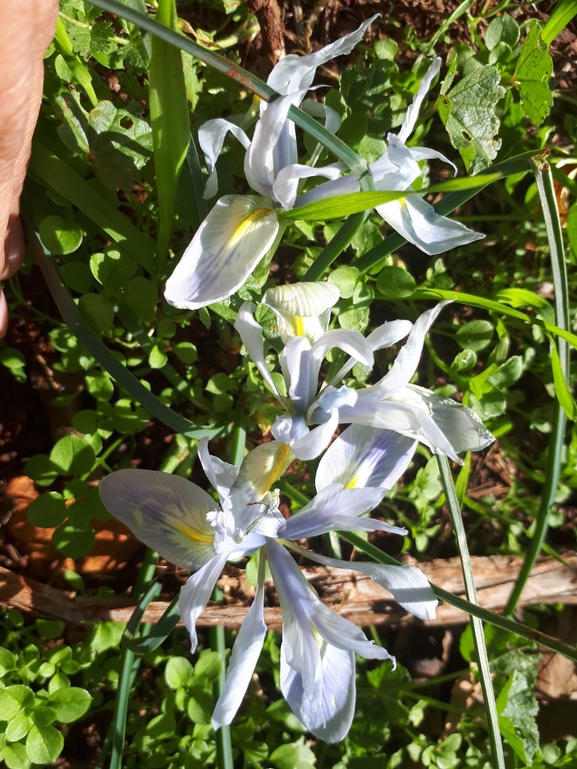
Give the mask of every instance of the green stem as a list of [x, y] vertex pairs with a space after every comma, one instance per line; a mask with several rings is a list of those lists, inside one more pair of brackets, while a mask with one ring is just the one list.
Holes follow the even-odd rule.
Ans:
[[320, 279], [324, 273], [341, 253], [347, 248], [354, 236], [365, 220], [367, 215], [366, 213], [358, 213], [347, 218], [345, 222], [317, 258], [308, 270], [302, 280], [305, 281], [316, 281]]
[[[553, 406], [552, 430], [550, 434], [547, 452], [547, 462], [545, 480], [539, 508], [535, 522], [535, 529], [529, 544], [522, 567], [504, 610], [504, 615], [509, 616], [514, 612], [515, 608], [543, 546], [548, 531], [550, 512], [553, 505], [559, 482], [566, 423], [566, 416], [557, 397]], [[552, 175], [548, 164], [538, 164], [533, 161], [533, 168], [545, 222], [550, 251], [556, 321], [556, 325], [564, 330], [569, 329], [569, 296], [567, 275], [564, 255], [563, 236], [557, 207]], [[569, 364], [569, 347], [564, 339], [558, 338], [556, 343], [562, 372], [564, 379], [568, 384]]]
[[[142, 658], [136, 658], [135, 653], [125, 645], [122, 650], [118, 688], [112, 725], [112, 751], [109, 769], [121, 769], [126, 732], [126, 724], [131, 690]], [[137, 627], [146, 608], [150, 602], [160, 591], [161, 585], [157, 583], [146, 589], [154, 577], [157, 563], [157, 554], [147, 548], [135, 585], [135, 594], [140, 597], [140, 601], [135, 609], [127, 627], [134, 633], [138, 632]], [[139, 631], [144, 636], [150, 629], [150, 625], [144, 625]]]
[[[471, 623], [481, 685], [482, 689], [493, 758], [496, 766], [500, 769], [505, 769], [505, 762], [499, 727], [498, 716], [489, 662], [484, 637], [483, 622], [477, 617], [471, 616]], [[478, 605], [477, 595], [465, 529], [448, 459], [445, 455], [437, 457], [440, 473], [460, 555], [466, 596], [470, 603]]]
[[[219, 676], [214, 683], [213, 689], [215, 698], [218, 699], [223, 691], [226, 681], [226, 646], [225, 629], [223, 625], [218, 625], [211, 628], [209, 632], [210, 642], [211, 648], [219, 654], [222, 662], [221, 670]], [[234, 762], [232, 751], [232, 745], [230, 725], [222, 725], [216, 732], [217, 753], [218, 761], [217, 760], [218, 769], [233, 769]], [[222, 604], [223, 600], [222, 590], [215, 587], [212, 598], [218, 604]]]

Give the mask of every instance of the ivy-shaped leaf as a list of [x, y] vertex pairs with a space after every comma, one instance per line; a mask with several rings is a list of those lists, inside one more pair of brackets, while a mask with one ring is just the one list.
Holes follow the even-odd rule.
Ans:
[[540, 125], [548, 114], [553, 102], [552, 94], [548, 84], [552, 73], [552, 59], [548, 50], [548, 46], [541, 37], [542, 26], [534, 19], [531, 23], [529, 33], [523, 45], [513, 80], [520, 94], [523, 105], [529, 118], [536, 126]]
[[440, 96], [437, 104], [440, 116], [446, 127], [452, 144], [460, 153], [470, 174], [475, 174], [489, 167], [501, 146], [501, 141], [495, 137], [499, 130], [500, 122], [494, 108], [505, 93], [505, 89], [499, 85], [500, 75], [493, 65], [484, 65], [474, 69], [447, 93]]
[[88, 113], [82, 108], [79, 95], [75, 90], [56, 98], [65, 122], [57, 129], [62, 140], [73, 153], [86, 156], [89, 161], [104, 183], [112, 189], [123, 188], [131, 185], [139, 176], [138, 172], [148, 161], [152, 152], [152, 134], [150, 126], [146, 121], [123, 109], [117, 109], [111, 101], [102, 101]]
[[533, 690], [532, 684], [524, 674], [515, 669], [497, 699], [497, 706], [500, 728], [507, 741], [521, 760], [531, 766], [536, 752], [539, 746], [539, 733], [535, 718], [539, 709]]

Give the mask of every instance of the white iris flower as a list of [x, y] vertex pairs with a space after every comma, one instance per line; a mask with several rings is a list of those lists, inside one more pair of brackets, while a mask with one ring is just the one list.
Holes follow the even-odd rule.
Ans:
[[[255, 305], [247, 301], [241, 306], [235, 326], [250, 356], [268, 385], [287, 413], [276, 419], [271, 431], [277, 440], [289, 444], [296, 457], [305, 460], [319, 456], [328, 445], [338, 424], [359, 424], [393, 431], [426, 444], [434, 453], [443, 454], [460, 463], [458, 452], [482, 450], [495, 439], [471, 409], [448, 398], [443, 398], [424, 388], [409, 384], [417, 369], [426, 334], [447, 301], [424, 313], [414, 324], [401, 320], [384, 323], [365, 338], [358, 332], [350, 330], [327, 330], [331, 308], [339, 299], [338, 289], [330, 283], [301, 283], [268, 289], [262, 301], [278, 315], [281, 338], [285, 345], [280, 357], [281, 368], [286, 385], [288, 397], [280, 393], [267, 367], [263, 332], [254, 317]], [[397, 343], [407, 336], [407, 341], [399, 353], [390, 371], [374, 385], [360, 389], [336, 386], [358, 361], [372, 368], [374, 351]], [[322, 361], [331, 347], [339, 348], [350, 356], [338, 373], [319, 390], [319, 374]]]
[[[240, 127], [225, 119], [210, 120], [199, 129], [199, 141], [205, 155], [209, 174], [204, 197], [212, 197], [218, 192], [216, 162], [222, 150], [225, 137], [229, 131], [240, 141], [246, 150], [244, 168], [246, 180], [257, 195], [227, 195], [219, 199], [198, 230], [166, 285], [165, 298], [170, 304], [187, 309], [197, 309], [228, 297], [240, 288], [257, 265], [281, 238], [284, 227], [279, 222], [278, 211], [292, 209], [297, 199], [299, 182], [315, 175], [335, 180], [342, 172], [340, 165], [317, 168], [299, 164], [294, 123], [287, 116], [291, 105], [299, 106], [311, 85], [317, 68], [337, 56], [350, 53], [362, 37], [366, 29], [377, 16], [373, 16], [352, 33], [314, 53], [303, 57], [287, 56], [276, 65], [267, 82], [282, 96], [271, 103], [261, 103], [261, 113], [251, 141]], [[332, 110], [322, 107], [328, 129], [334, 131], [339, 125], [338, 115]]]
[[[433, 80], [440, 70], [441, 58], [434, 58], [408, 110], [398, 134], [389, 133], [387, 137], [388, 147], [381, 157], [369, 166], [376, 191], [407, 191], [411, 193], [413, 183], [422, 176], [418, 161], [438, 159], [452, 166], [456, 173], [455, 165], [439, 152], [423, 147], [407, 147], [406, 142], [414, 130], [420, 109]], [[384, 220], [407, 240], [429, 255], [438, 254], [485, 237], [461, 224], [436, 213], [433, 207], [418, 194], [414, 193], [397, 200], [377, 206], [376, 210]], [[331, 197], [358, 192], [360, 188], [355, 176], [348, 175], [341, 178], [321, 184], [299, 198], [295, 206], [302, 205]]]
[[[355, 485], [336, 476], [327, 460], [317, 496], [297, 514], [285, 521], [278, 508], [278, 495], [271, 488], [293, 458], [287, 446], [274, 442], [263, 444], [248, 454], [240, 469], [209, 455], [206, 439], [199, 443], [199, 456], [209, 480], [218, 492], [220, 505], [204, 490], [181, 477], [147, 470], [120, 470], [99, 483], [102, 500], [111, 513], [128, 525], [140, 539], [176, 565], [195, 571], [180, 592], [180, 614], [191, 635], [192, 651], [197, 647], [196, 621], [206, 605], [225, 563], [256, 552], [259, 562], [256, 596], [236, 639], [228, 666], [226, 683], [212, 716], [215, 729], [232, 721], [247, 690], [265, 638], [264, 608], [265, 558], [270, 566], [283, 612], [284, 631], [281, 655], [281, 689], [291, 708], [311, 732], [328, 741], [338, 741], [347, 734], [353, 715], [355, 696], [354, 653], [381, 660], [392, 659], [384, 649], [369, 641], [357, 626], [325, 607], [305, 580], [295, 562], [283, 545], [299, 550], [287, 540], [313, 536], [338, 528], [348, 530], [378, 530], [402, 534], [407, 532], [376, 519], [360, 518], [379, 504], [385, 489], [396, 481], [404, 463], [389, 461], [389, 471], [375, 473], [374, 443], [367, 441], [350, 456], [350, 474], [363, 479]], [[413, 566], [387, 566], [355, 562], [355, 566], [390, 591], [408, 611], [425, 620], [434, 617], [436, 600], [426, 577]], [[349, 562], [335, 561], [306, 551], [306, 556], [328, 565], [351, 569]]]

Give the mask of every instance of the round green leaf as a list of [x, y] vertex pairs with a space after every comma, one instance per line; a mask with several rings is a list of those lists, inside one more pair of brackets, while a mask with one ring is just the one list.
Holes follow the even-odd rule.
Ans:
[[15, 716], [26, 708], [32, 708], [35, 700], [33, 691], [27, 686], [19, 684], [15, 684], [7, 687], [0, 692], [0, 721], [11, 721]]
[[165, 352], [166, 343], [161, 340], [159, 344], [154, 345], [149, 354], [149, 364], [152, 369], [161, 369], [166, 365], [168, 358], [166, 351]]
[[16, 666], [16, 657], [12, 652], [7, 649], [0, 647], [0, 678], [4, 677], [8, 671], [13, 670]]
[[493, 328], [492, 324], [485, 320], [476, 320], [468, 323], [459, 328], [456, 334], [456, 341], [462, 349], [469, 349], [476, 352], [482, 350], [490, 344], [493, 333]]
[[79, 432], [86, 434], [91, 434], [96, 432], [98, 428], [98, 413], [92, 409], [85, 409], [76, 413], [72, 419], [72, 425]]
[[35, 481], [40, 486], [50, 486], [58, 476], [58, 472], [54, 468], [47, 454], [38, 454], [31, 457], [26, 463], [24, 469], [24, 473]]
[[88, 292], [92, 283], [92, 275], [89, 268], [86, 264], [79, 262], [70, 262], [60, 267], [60, 271], [63, 281], [71, 288], [79, 293], [83, 294]]
[[348, 298], [352, 297], [354, 292], [356, 283], [360, 272], [355, 267], [347, 266], [340, 266], [333, 271], [329, 276], [328, 281], [336, 285], [340, 292], [341, 298]]
[[25, 746], [21, 743], [16, 742], [14, 744], [6, 746], [3, 752], [3, 759], [8, 769], [30, 769], [31, 762], [27, 755]]
[[110, 303], [99, 294], [93, 293], [89, 293], [82, 296], [79, 301], [79, 309], [85, 320], [92, 328], [95, 332], [100, 333], [104, 331], [110, 327], [114, 320], [114, 311]]
[[198, 355], [197, 350], [194, 344], [190, 342], [181, 342], [174, 345], [173, 350], [178, 359], [185, 364], [190, 364], [196, 362], [198, 359]]
[[485, 40], [488, 50], [492, 51], [500, 44], [505, 44], [511, 47], [515, 46], [519, 40], [520, 34], [519, 24], [508, 14], [504, 14], [493, 19], [487, 28], [485, 35]]
[[23, 368], [26, 363], [25, 356], [19, 349], [11, 347], [5, 347], [0, 352], [0, 363], [10, 369], [16, 369]]
[[109, 401], [114, 392], [114, 386], [109, 375], [105, 372], [95, 372], [94, 374], [90, 374], [85, 377], [86, 385], [88, 391], [96, 400], [104, 402]]
[[416, 288], [416, 283], [410, 273], [400, 267], [394, 266], [385, 266], [376, 278], [376, 287], [383, 297], [387, 299], [395, 299], [406, 298], [412, 295]]
[[466, 349], [457, 354], [450, 367], [456, 372], [459, 373], [468, 371], [476, 365], [477, 361], [477, 355], [472, 349]]
[[118, 289], [124, 287], [137, 271], [138, 266], [135, 260], [127, 254], [114, 249], [110, 249], [105, 253], [97, 253], [92, 255], [90, 259], [90, 269], [95, 278], [103, 285], [113, 291]]
[[37, 726], [43, 727], [52, 724], [56, 719], [56, 712], [54, 708], [41, 705], [35, 707], [32, 713], [33, 719]]
[[158, 293], [157, 289], [151, 281], [143, 277], [135, 277], [129, 281], [125, 289], [125, 296], [128, 301], [138, 307], [150, 307], [158, 304]]
[[172, 338], [176, 333], [176, 324], [171, 320], [167, 318], [162, 318], [158, 323], [156, 331], [156, 335], [161, 338], [166, 339]]
[[39, 229], [40, 236], [48, 251], [56, 255], [64, 255], [72, 253], [78, 249], [82, 242], [83, 238], [83, 232], [80, 226], [75, 222], [71, 220], [65, 220], [61, 217], [57, 215], [51, 215], [44, 218], [41, 223]]
[[52, 541], [56, 548], [66, 556], [75, 559], [84, 556], [90, 551], [94, 544], [95, 538], [95, 531], [91, 528], [83, 528], [69, 524], [62, 524], [56, 530], [53, 535]]
[[67, 513], [65, 502], [60, 493], [56, 492], [46, 492], [40, 496], [29, 505], [27, 512], [27, 517], [29, 522], [36, 526], [47, 528], [58, 526], [65, 520]]
[[52, 726], [48, 725], [45, 726], [33, 725], [29, 732], [26, 741], [26, 752], [30, 760], [38, 764], [44, 765], [52, 763], [57, 759], [61, 752], [64, 744], [64, 739], [62, 733]]
[[53, 448], [50, 455], [50, 459], [55, 469], [62, 475], [82, 475], [91, 471], [95, 462], [95, 454], [93, 449], [87, 441], [83, 438], [74, 434], [70, 434], [60, 439]]
[[169, 659], [165, 669], [165, 679], [168, 686], [175, 690], [186, 685], [188, 681], [192, 678], [193, 673], [193, 669], [189, 660], [183, 657], [176, 656]]
[[48, 699], [50, 706], [55, 709], [57, 719], [62, 723], [70, 723], [82, 717], [88, 710], [92, 701], [92, 697], [88, 691], [82, 688], [76, 687], [70, 687], [66, 688], [60, 688], [52, 692]]

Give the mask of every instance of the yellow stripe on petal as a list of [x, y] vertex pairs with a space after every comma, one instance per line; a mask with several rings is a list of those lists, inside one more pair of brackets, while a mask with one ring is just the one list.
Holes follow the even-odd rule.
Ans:
[[359, 479], [359, 478], [358, 474], [354, 474], [346, 484], [344, 488], [348, 489], [352, 489], [356, 487], [358, 483]]
[[193, 541], [205, 544], [214, 544], [214, 536], [206, 535], [190, 527], [185, 525], [178, 521], [173, 520], [171, 523], [173, 527], [183, 534], [191, 538]]
[[254, 221], [275, 212], [273, 208], [262, 208], [254, 211], [245, 219], [239, 223], [232, 236], [229, 241], [229, 246], [232, 247], [238, 243], [245, 235], [247, 230]]
[[278, 444], [273, 459], [273, 465], [263, 478], [261, 484], [257, 489], [257, 493], [259, 497], [264, 495], [271, 488], [272, 484], [282, 476], [292, 459], [292, 453], [289, 445], [285, 444]]

